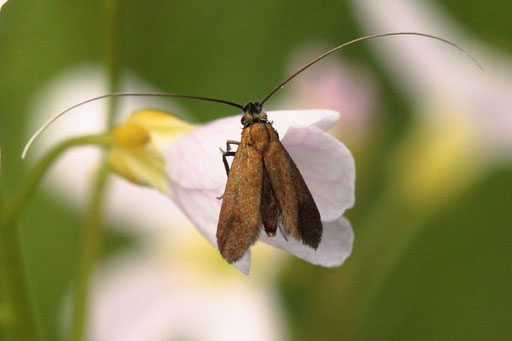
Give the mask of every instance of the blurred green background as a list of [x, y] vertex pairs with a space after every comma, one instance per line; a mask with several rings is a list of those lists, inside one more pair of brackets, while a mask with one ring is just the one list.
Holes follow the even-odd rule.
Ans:
[[[291, 340], [409, 340], [413, 339], [460, 340], [504, 340], [512, 337], [512, 173], [506, 164], [492, 165], [480, 177], [436, 205], [418, 208], [388, 188], [394, 184], [390, 172], [404, 143], [411, 143], [410, 132], [416, 130], [415, 108], [394, 85], [391, 75], [378, 63], [379, 56], [363, 42], [330, 58], [356, 63], [368, 69], [377, 81], [379, 101], [372, 119], [379, 123], [361, 139], [343, 140], [353, 152], [357, 167], [356, 206], [347, 212], [355, 233], [354, 253], [341, 268], [326, 269], [295, 259], [284, 266], [275, 283], [282, 301], [287, 331]], [[318, 43], [330, 48], [363, 34], [351, 8], [345, 1], [145, 1], [129, 0], [120, 4], [119, 61], [122, 70], [130, 70], [163, 91], [214, 97], [241, 103], [260, 98], [288, 74], [291, 56], [304, 44]], [[9, 0], [0, 13], [0, 143], [2, 150], [1, 190], [6, 197], [22, 184], [25, 165], [19, 157], [26, 138], [29, 105], [37, 91], [63, 70], [79, 64], [103, 63], [105, 38], [101, 1], [25, 1]], [[82, 216], [47, 194], [37, 193], [19, 221], [23, 253], [32, 296], [47, 340], [60, 340], [62, 335], [60, 319], [63, 299], [77, 273]], [[441, 7], [470, 34], [505, 54], [512, 52], [510, 16], [512, 5], [511, 1], [444, 0]], [[182, 101], [181, 105], [194, 115], [191, 119], [200, 122], [238, 113], [233, 109], [202, 102]], [[108, 229], [104, 258], [114, 249], [131, 247], [132, 237]], [[283, 91], [265, 105], [269, 111], [282, 95]], [[401, 231], [417, 231], [405, 237], [402, 246]], [[473, 171], [462, 167], [460, 173]]]

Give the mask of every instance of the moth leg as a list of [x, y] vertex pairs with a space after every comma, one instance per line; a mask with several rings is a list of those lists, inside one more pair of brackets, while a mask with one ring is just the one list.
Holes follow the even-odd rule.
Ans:
[[278, 227], [282, 235], [286, 242], [287, 241], [288, 243], [288, 239], [282, 228], [281, 224], [279, 224]]
[[[229, 143], [231, 142], [235, 142], [237, 141], [227, 141], [227, 147], [228, 151], [224, 151], [220, 148], [219, 148], [222, 154], [223, 162], [226, 172], [227, 176], [229, 176], [229, 172], [230, 170], [229, 165], [227, 161], [227, 156], [234, 156], [235, 154], [235, 152], [229, 150], [230, 148]], [[220, 195], [222, 196], [216, 197], [218, 200], [222, 199], [224, 194]], [[239, 142], [236, 143], [240, 144], [239, 143]]]
[[227, 176], [229, 176], [229, 172], [230, 170], [229, 165], [227, 161], [227, 156], [234, 156], [235, 154], [235, 152], [231, 151], [223, 151], [221, 148], [220, 150], [222, 154], [223, 162], [226, 172]]
[[226, 143], [226, 148], [227, 152], [230, 152], [231, 150], [231, 145], [240, 145], [240, 142], [239, 141], [231, 140], [227, 140]]

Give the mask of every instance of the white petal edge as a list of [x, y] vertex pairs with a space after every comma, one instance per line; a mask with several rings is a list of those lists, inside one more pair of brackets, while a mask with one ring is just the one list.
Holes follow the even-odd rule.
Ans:
[[344, 217], [340, 217], [336, 222], [323, 223], [323, 231], [322, 240], [317, 250], [305, 245], [289, 236], [287, 241], [285, 240], [279, 229], [275, 237], [268, 237], [263, 234], [261, 236], [262, 241], [275, 247], [285, 250], [302, 259], [316, 265], [327, 267], [336, 267], [341, 265], [351, 253], [354, 239], [354, 235], [349, 221]]
[[[165, 158], [169, 161], [166, 166], [167, 171], [173, 181], [187, 188], [196, 188], [213, 189], [224, 186], [226, 181], [226, 173], [222, 161], [222, 157], [219, 148], [225, 149], [227, 140], [240, 140], [242, 129], [240, 121], [241, 116], [237, 115], [213, 121], [203, 125], [190, 133], [179, 138], [165, 153]], [[338, 112], [327, 110], [292, 110], [288, 111], [277, 111], [267, 112], [269, 119], [273, 121], [273, 125], [282, 139], [290, 127], [307, 127], [314, 126], [324, 130], [328, 129], [335, 123], [339, 116]]]

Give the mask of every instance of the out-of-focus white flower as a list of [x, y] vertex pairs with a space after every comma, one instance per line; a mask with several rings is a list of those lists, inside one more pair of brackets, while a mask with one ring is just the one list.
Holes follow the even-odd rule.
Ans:
[[408, 98], [412, 98], [419, 108], [418, 112], [431, 115], [437, 112], [441, 115], [461, 114], [469, 128], [475, 131], [481, 136], [477, 140], [485, 150], [481, 155], [483, 160], [510, 162], [512, 147], [512, 72], [512, 59], [486, 46], [460, 27], [436, 6], [434, 2], [418, 0], [351, 0], [361, 27], [368, 33], [402, 31], [414, 31], [434, 34], [451, 40], [462, 46], [477, 58], [484, 68], [483, 72], [474, 67], [469, 60], [455, 49], [421, 37], [396, 37], [383, 39], [377, 42], [371, 42], [378, 48], [379, 60], [385, 64]]
[[[118, 177], [112, 177], [105, 199], [104, 216], [110, 226], [136, 235], [140, 238], [158, 238], [162, 231], [169, 233], [179, 232], [184, 226], [190, 226], [190, 222], [176, 206], [165, 195], [151, 188], [139, 186]], [[27, 137], [43, 124], [46, 119], [67, 107], [86, 99], [107, 93], [105, 74], [100, 67], [83, 66], [65, 72], [42, 90], [32, 105], [32, 119], [27, 130]], [[43, 189], [62, 198], [64, 203], [78, 211], [83, 211], [89, 198], [94, 174], [100, 163], [102, 151], [98, 147], [86, 146], [69, 150], [56, 161], [45, 178]], [[96, 101], [76, 109], [54, 122], [35, 143], [27, 156], [31, 160], [36, 159], [52, 146], [65, 139], [74, 136], [106, 132], [106, 122], [107, 101]], [[142, 108], [162, 108], [174, 112], [179, 112], [182, 117], [186, 117], [186, 111], [171, 101], [155, 98], [127, 97], [119, 100], [119, 123], [127, 120], [130, 114]], [[125, 91], [135, 90], [148, 92], [157, 91], [133, 75], [128, 75], [125, 80], [126, 86]], [[157, 136], [158, 146], [163, 143]]]
[[[186, 237], [169, 243], [160, 242], [160, 248], [151, 245], [139, 252], [124, 253], [115, 256], [104, 265], [94, 285], [90, 308], [91, 316], [88, 327], [88, 340], [129, 341], [168, 340], [184, 339], [189, 340], [285, 340], [283, 324], [278, 297], [274, 287], [270, 285], [270, 277], [261, 277], [248, 281], [243, 277], [227, 272], [220, 259], [216, 259], [204, 240], [196, 240], [202, 237], [186, 238], [191, 234], [185, 233]], [[195, 257], [205, 251], [210, 260], [205, 260], [199, 270], [195, 268], [202, 262], [183, 261], [183, 248], [182, 244], [194, 249]], [[164, 255], [172, 249], [171, 258]]]

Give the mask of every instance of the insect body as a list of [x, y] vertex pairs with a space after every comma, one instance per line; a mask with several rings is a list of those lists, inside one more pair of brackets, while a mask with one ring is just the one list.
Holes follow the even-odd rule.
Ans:
[[[257, 241], [262, 227], [268, 236], [273, 236], [279, 228], [285, 238], [291, 236], [316, 250], [322, 237], [322, 225], [319, 212], [311, 194], [295, 163], [281, 143], [278, 135], [259, 104], [252, 102], [244, 106], [242, 138], [240, 142], [228, 141], [228, 150], [222, 154], [228, 177], [217, 229], [217, 240], [219, 249], [223, 257], [230, 263], [235, 262], [243, 256], [247, 249]], [[231, 171], [227, 166], [226, 156], [234, 156]], [[235, 154], [229, 150], [229, 144], [240, 144]]]

